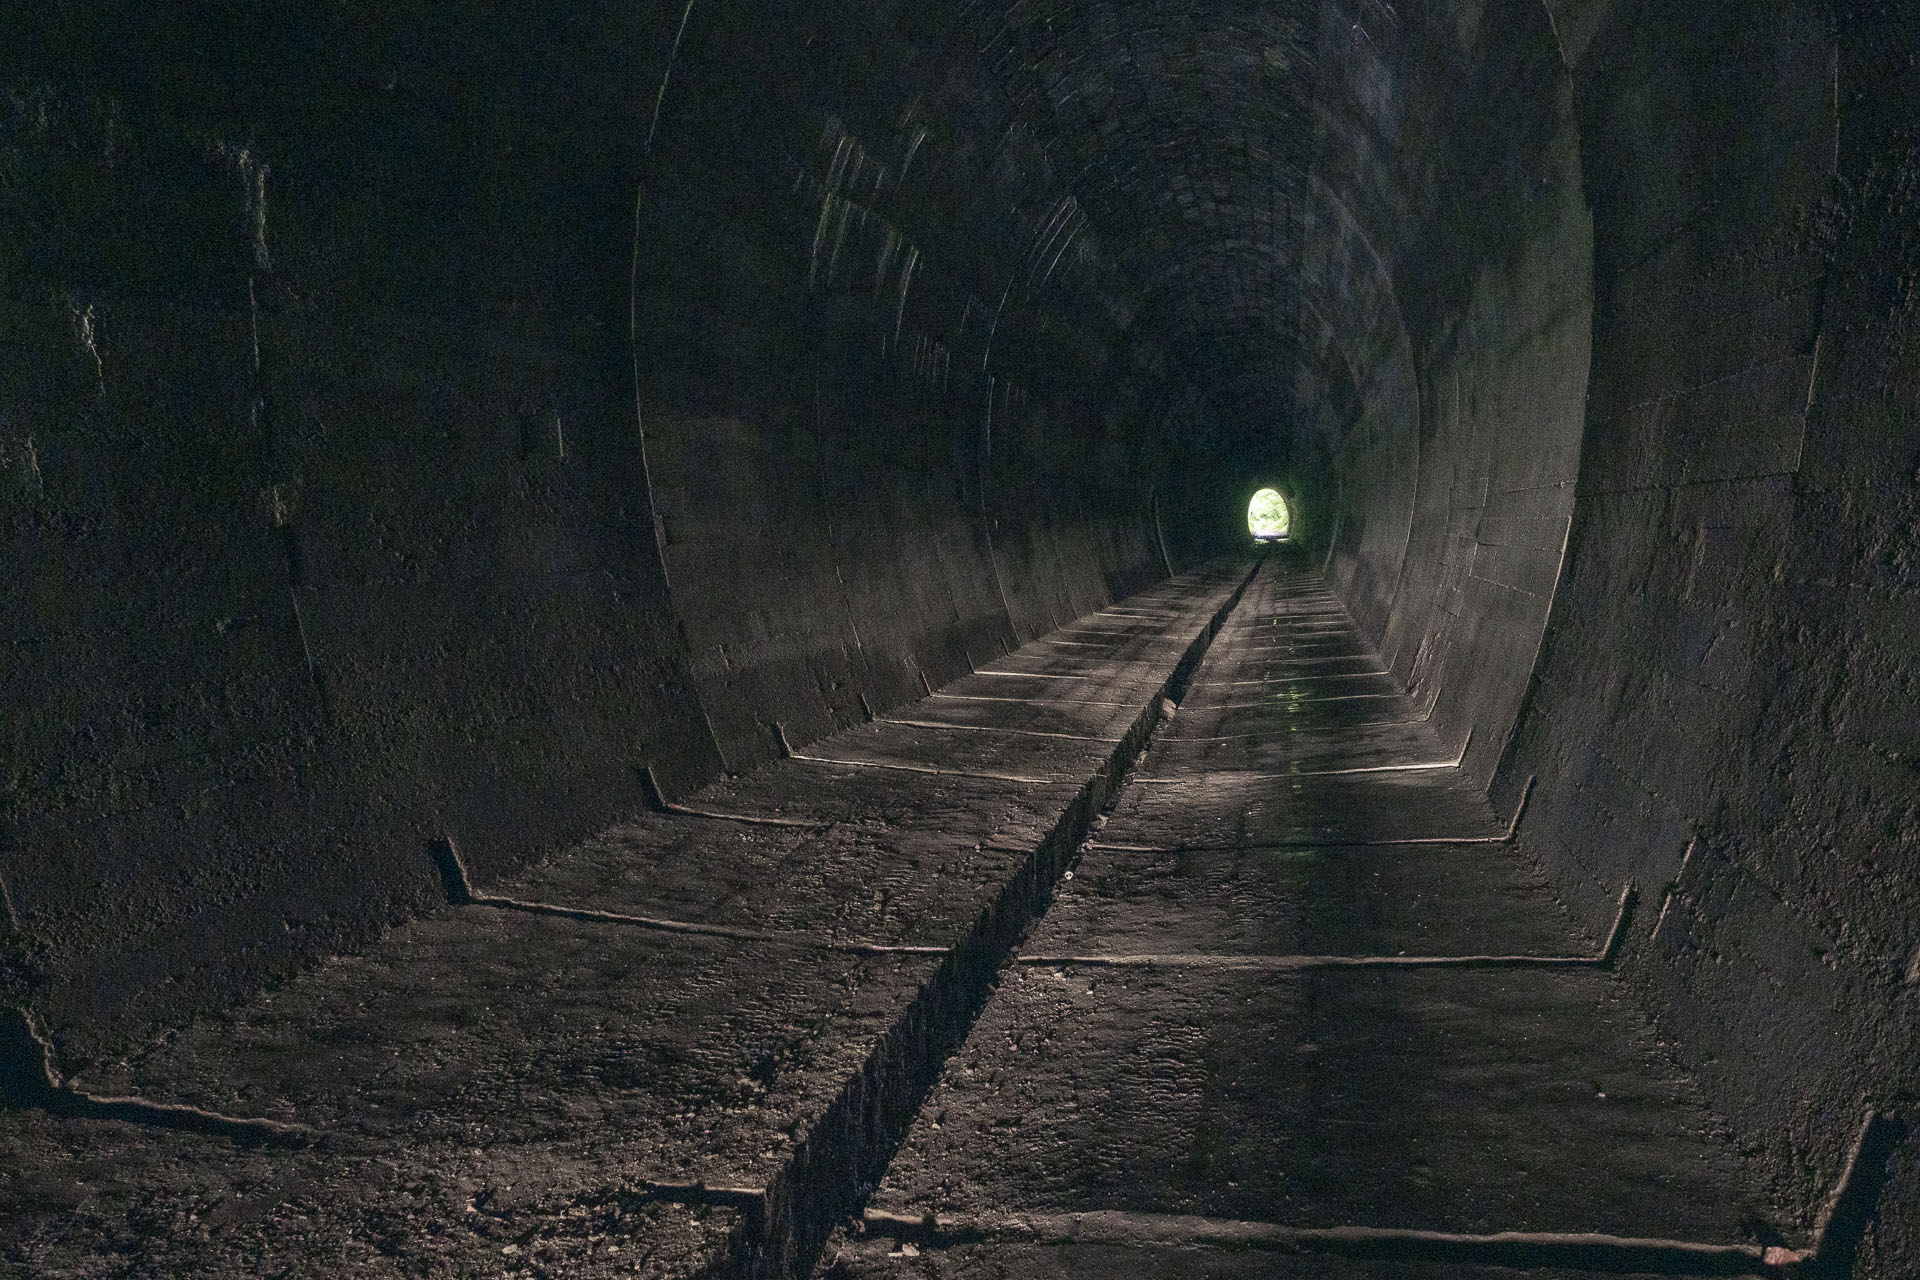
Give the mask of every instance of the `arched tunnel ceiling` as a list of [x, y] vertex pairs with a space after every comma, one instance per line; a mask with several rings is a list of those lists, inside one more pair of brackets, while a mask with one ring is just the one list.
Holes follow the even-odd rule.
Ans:
[[1141, 294], [1143, 310], [1196, 385], [1204, 389], [1216, 420], [1272, 433], [1291, 394], [1297, 312], [1301, 195], [1314, 148], [1310, 96], [1317, 5], [1305, 2], [1124, 5], [1110, 0], [990, 0], [969, 9], [984, 61], [1025, 116], [1049, 127], [1075, 195], [1111, 255]]
[[1046, 148], [1104, 252], [1136, 292], [1139, 322], [1164, 344], [1207, 405], [1215, 450], [1283, 461], [1299, 451], [1302, 433], [1319, 436], [1319, 456], [1337, 453], [1356, 418], [1351, 394], [1367, 365], [1405, 367], [1409, 333], [1439, 334], [1480, 272], [1500, 268], [1549, 188], [1578, 185], [1578, 156], [1553, 152], [1570, 116], [1565, 69], [1544, 8], [1515, 0], [1405, 14], [1388, 0], [1120, 4], [1115, 0], [986, 0], [965, 9], [982, 64]]
[[[1426, 356], [1457, 346], [1467, 299], [1485, 278], [1518, 278], [1518, 247], [1578, 222], [1578, 165], [1564, 65], [1543, 8], [1529, 0], [1402, 14], [1388, 0], [1128, 5], [1109, 0], [996, 0], [912, 10], [844, 3], [795, 8], [786, 40], [758, 39], [766, 15], [747, 4], [713, 0], [659, 25], [659, 102], [648, 135], [654, 255], [643, 327], [684, 335], [684, 276], [722, 229], [686, 245], [670, 203], [706, 189], [711, 226], [752, 200], [768, 246], [783, 257], [800, 247], [800, 270], [777, 283], [794, 315], [820, 315], [826, 295], [872, 294], [875, 350], [908, 352], [915, 376], [941, 383], [955, 366], [982, 384], [960, 393], [968, 401], [1032, 395], [1033, 440], [1054, 439], [1057, 456], [1097, 451], [1117, 491], [1177, 486], [1186, 513], [1210, 512], [1218, 489], [1284, 473], [1325, 488], [1350, 444], [1423, 429]], [[720, 252], [702, 270], [739, 277], [741, 299], [765, 289], [738, 272], [745, 252]], [[769, 203], [747, 173], [793, 174], [792, 199]], [[718, 371], [674, 389], [701, 396], [736, 379]], [[709, 368], [695, 341], [678, 367]], [[1552, 278], [1577, 295], [1586, 285], [1562, 268]], [[645, 371], [657, 390], [670, 359]]]

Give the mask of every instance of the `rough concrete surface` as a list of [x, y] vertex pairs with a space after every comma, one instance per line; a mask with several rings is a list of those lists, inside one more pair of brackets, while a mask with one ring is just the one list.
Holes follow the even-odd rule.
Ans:
[[[618, 827], [506, 884], [475, 883], [453, 848], [444, 853], [455, 909], [392, 931], [362, 955], [334, 960], [273, 993], [85, 1071], [66, 1083], [84, 1093], [300, 1126], [248, 1147], [121, 1124], [95, 1134], [82, 1122], [9, 1115], [9, 1263], [35, 1271], [234, 1274], [341, 1267], [415, 1272], [686, 1275], [765, 1252], [803, 1249], [858, 1189], [859, 1160], [828, 1187], [807, 1172], [905, 1119], [881, 1103], [877, 1134], [835, 1114], [865, 1087], [910, 1099], [954, 1019], [963, 1030], [974, 984], [1053, 879], [1029, 864], [1085, 835], [1085, 791], [1137, 752], [1142, 731], [1104, 741], [1002, 734], [988, 774], [965, 754], [928, 757], [924, 731], [871, 726], [820, 740], [812, 750], [870, 766], [823, 769], [797, 757]], [[1133, 598], [1163, 611], [1113, 620], [1126, 639], [1096, 652], [1032, 644], [1016, 652], [1108, 694], [1133, 693], [1137, 726], [1157, 724], [1166, 686], [1248, 572], [1236, 563]], [[784, 1194], [793, 1222], [768, 1227]]]
[[[1284, 700], [1259, 712], [1261, 755], [1229, 773], [1154, 765], [1179, 738], [1209, 735], [1223, 714], [1200, 695], [1229, 687], [1270, 648], [1313, 650], [1328, 627], [1313, 575], [1263, 577], [1198, 668], [1190, 695], [1007, 968], [979, 1022], [947, 1064], [866, 1212], [868, 1232], [919, 1222], [924, 1274], [1033, 1274], [1085, 1265], [1060, 1248], [1019, 1242], [1020, 1221], [1084, 1214], [1090, 1235], [1123, 1224], [1160, 1249], [1175, 1249], [1191, 1223], [1271, 1223], [1288, 1230], [1598, 1237], [1724, 1247], [1762, 1271], [1755, 1234], [1779, 1219], [1761, 1176], [1603, 963], [1603, 939], [1582, 936], [1552, 896], [1524, 840], [1509, 843], [1485, 799], [1463, 794], [1460, 766], [1423, 767], [1439, 747], [1433, 729], [1417, 720], [1355, 733], [1370, 774], [1339, 773], [1341, 729], [1323, 727], [1299, 744]], [[917, 1273], [898, 1241], [884, 1256], [855, 1234], [828, 1245], [824, 1274]], [[1234, 785], [1250, 763], [1270, 769], [1290, 825], [1263, 824]], [[1462, 828], [1485, 843], [1406, 843], [1414, 832]], [[989, 1243], [995, 1231], [1009, 1235], [1004, 1258]]]
[[[1182, 0], [654, 0], [547, 4], [73, 0], [0, 10], [0, 1117], [38, 1152], [10, 1182], [66, 1270], [112, 1270], [86, 1252], [124, 1214], [74, 1201], [62, 1169], [125, 1159], [114, 1204], [152, 1194], [156, 1223], [212, 1186], [292, 1176], [286, 1269], [403, 1266], [366, 1253], [363, 1184], [439, 1223], [504, 1175], [445, 1141], [465, 1096], [422, 1057], [421, 1167], [445, 1168], [444, 1197], [359, 1156], [223, 1148], [254, 1131], [160, 1106], [171, 1077], [203, 1106], [242, 1104], [211, 1029], [235, 1019], [281, 1044], [289, 1092], [306, 1032], [260, 1013], [283, 999], [326, 1026], [413, 1026], [424, 1044], [469, 1034], [369, 978], [367, 1015], [319, 999], [328, 977], [416, 948], [459, 970], [473, 1006], [642, 1016], [616, 974], [662, 947], [745, 948], [769, 974], [805, 937], [834, 957], [800, 987], [729, 996], [749, 1020], [878, 1001], [857, 1072], [805, 1103], [817, 1134], [762, 1202], [609, 1199], [578, 1134], [528, 1138], [513, 1229], [583, 1241], [624, 1214], [750, 1271], [805, 1270], [833, 1196], [864, 1194], [1034, 912], [1071, 947], [1199, 948], [1191, 1020], [1211, 1037], [1236, 998], [1293, 1020], [1315, 992], [1510, 982], [1492, 1024], [1440, 1016], [1465, 996], [1378, 1003], [1343, 1043], [1370, 1060], [1402, 1011], [1469, 1060], [1515, 1028], [1591, 1005], [1592, 1043], [1542, 1033], [1537, 1086], [1584, 1059], [1641, 1063], [1655, 1146], [1709, 1114], [1748, 1224], [1711, 1266], [1838, 1231], [1820, 1266], [1871, 1280], [1920, 1275], [1920, 897], [1920, 342], [1920, 13], [1907, 0]], [[1156, 1217], [1128, 1240], [953, 1239], [943, 1257], [986, 1276], [1068, 1267], [1231, 1265]], [[1248, 495], [1281, 491], [1293, 525], [1258, 606], [1221, 631], [1207, 674], [1190, 669], [1249, 552]], [[574, 1067], [491, 1022], [498, 1070], [567, 1099]], [[141, 1078], [160, 1099], [89, 1101], [45, 1073], [111, 1092], [170, 1045], [203, 1066]], [[1454, 969], [1306, 963], [1388, 949], [1479, 957]], [[1461, 1256], [1324, 1258], [1327, 1271], [1493, 1265]], [[640, 1124], [614, 1162], [685, 1149]], [[933, 1268], [850, 1239], [847, 1266]], [[372, 1124], [345, 1079], [326, 1079], [337, 1115]], [[712, 1025], [722, 1059], [774, 1049]], [[541, 958], [612, 985], [572, 992]]]

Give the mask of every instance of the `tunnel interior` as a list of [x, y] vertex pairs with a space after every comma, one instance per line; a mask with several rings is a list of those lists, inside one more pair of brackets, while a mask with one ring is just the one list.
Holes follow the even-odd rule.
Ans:
[[[1246, 495], [1268, 486], [1284, 497], [1286, 574], [1315, 574], [1461, 777], [1512, 822], [1575, 927], [1606, 938], [1629, 885], [1641, 906], [1615, 963], [1618, 984], [1797, 1230], [1828, 1220], [1867, 1116], [1898, 1127], [1920, 1107], [1920, 142], [1920, 23], [1890, 0], [1667, 4], [1646, 0], [1197, 0], [1181, 5], [1100, 0], [698, 0], [544, 6], [194, 3], [158, 8], [97, 0], [16, 13], [0, 62], [0, 614], [7, 620], [0, 753], [0, 1003], [23, 1019], [6, 1070], [85, 1076], [445, 915], [449, 886], [522, 876], [628, 819], [756, 776], [1003, 660], [1135, 599], [1192, 605], [1249, 555]], [[1899, 1278], [1920, 1268], [1920, 1147], [1886, 1155], [1857, 1274]]]

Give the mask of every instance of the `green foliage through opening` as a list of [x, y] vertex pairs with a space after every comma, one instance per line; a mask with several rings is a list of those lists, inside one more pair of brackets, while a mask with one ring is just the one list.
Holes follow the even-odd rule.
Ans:
[[1248, 507], [1248, 525], [1254, 539], [1268, 541], [1285, 539], [1290, 531], [1290, 513], [1284, 498], [1277, 490], [1265, 487], [1254, 494]]

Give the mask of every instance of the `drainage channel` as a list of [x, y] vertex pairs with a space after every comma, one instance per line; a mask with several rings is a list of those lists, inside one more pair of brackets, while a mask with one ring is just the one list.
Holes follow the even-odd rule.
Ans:
[[952, 948], [912, 1002], [879, 1039], [865, 1061], [744, 1217], [716, 1274], [748, 1280], [806, 1275], [834, 1229], [861, 1210], [866, 1195], [877, 1185], [946, 1060], [963, 1043], [991, 993], [995, 976], [1031, 922], [1047, 908], [1054, 886], [1092, 830], [1095, 819], [1118, 798], [1124, 776], [1143, 753], [1169, 702], [1177, 706], [1212, 642], [1266, 563], [1263, 555], [1202, 628], [1099, 768], [1086, 782], [960, 944]]

